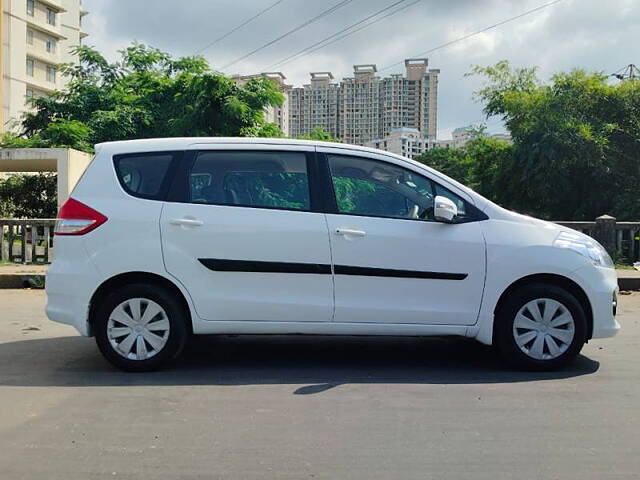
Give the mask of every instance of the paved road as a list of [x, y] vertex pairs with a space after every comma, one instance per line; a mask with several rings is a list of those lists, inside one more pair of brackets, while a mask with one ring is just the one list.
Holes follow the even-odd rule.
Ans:
[[570, 369], [556, 373], [521, 373], [503, 369], [489, 349], [461, 339], [348, 339], [279, 337], [208, 338], [194, 342], [185, 358], [171, 370], [145, 375], [124, 374], [109, 367], [98, 354], [92, 339], [78, 338], [70, 328], [49, 323], [43, 315], [44, 293], [39, 291], [1, 291], [0, 296], [0, 479], [85, 479], [104, 478], [151, 479], [269, 478], [388, 479], [410, 478], [547, 479], [616, 479], [640, 477], [640, 294], [621, 297], [622, 334], [612, 340], [591, 342]]

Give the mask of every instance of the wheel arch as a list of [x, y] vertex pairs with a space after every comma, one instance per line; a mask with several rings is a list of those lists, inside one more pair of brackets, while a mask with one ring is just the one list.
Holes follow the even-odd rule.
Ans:
[[[494, 317], [506, 300], [511, 292], [530, 284], [548, 284], [563, 288], [573, 295], [577, 299], [584, 311], [587, 322], [587, 341], [592, 338], [593, 330], [593, 311], [587, 295], [583, 289], [574, 281], [564, 276], [556, 274], [534, 274], [520, 278], [509, 285], [500, 296], [493, 311]], [[494, 322], [494, 330], [495, 328], [495, 320]]]
[[193, 333], [193, 328], [192, 313], [188, 302], [185, 296], [175, 283], [165, 277], [154, 273], [139, 271], [118, 274], [106, 280], [96, 289], [91, 298], [89, 305], [88, 319], [89, 331], [89, 335], [93, 336], [93, 324], [98, 305], [110, 292], [127, 285], [139, 283], [150, 285], [156, 285], [164, 288], [171, 292], [183, 307], [187, 320], [187, 326], [189, 333]]

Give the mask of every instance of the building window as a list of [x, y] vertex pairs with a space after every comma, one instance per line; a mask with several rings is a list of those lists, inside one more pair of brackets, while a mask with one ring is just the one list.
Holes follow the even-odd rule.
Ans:
[[27, 0], [26, 9], [27, 7], [27, 14], [30, 16], [34, 16], [34, 11], [35, 7], [34, 0]]
[[55, 26], [56, 24], [56, 11], [50, 8], [47, 8], [47, 20], [48, 24]]
[[33, 77], [34, 75], [34, 60], [30, 59], [27, 59], [26, 62], [26, 71], [27, 75]]
[[34, 43], [34, 32], [31, 30], [27, 30], [27, 42], [29, 45], [33, 45]]
[[55, 83], [56, 81], [56, 71], [55, 67], [47, 66], [46, 77], [48, 82]]
[[31, 89], [27, 89], [26, 92], [26, 98], [29, 100], [33, 99], [34, 95], [34, 91]]
[[46, 51], [49, 53], [55, 53], [56, 49], [56, 41], [52, 39], [47, 39], [46, 44]]

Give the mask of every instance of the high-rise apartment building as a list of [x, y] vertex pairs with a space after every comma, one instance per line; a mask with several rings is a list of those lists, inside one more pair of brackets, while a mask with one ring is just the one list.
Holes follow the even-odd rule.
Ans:
[[400, 128], [416, 128], [426, 139], [435, 139], [437, 130], [437, 107], [438, 69], [428, 69], [428, 59], [406, 59], [405, 64], [405, 75], [397, 74], [382, 78], [378, 77], [376, 66], [372, 64], [364, 65], [355, 65], [353, 77], [344, 78], [340, 83], [334, 83], [331, 72], [317, 72], [311, 74], [311, 83], [289, 91], [289, 131], [291, 136], [305, 135], [318, 125], [332, 134], [348, 143], [363, 145], [371, 141], [388, 136], [391, 131]]
[[71, 52], [72, 48], [81, 44], [82, 39], [88, 35], [82, 29], [82, 19], [88, 12], [83, 8], [81, 0], [0, 0], [0, 10], [2, 14], [0, 25], [2, 44], [0, 51], [0, 70], [2, 74], [0, 85], [0, 94], [2, 106], [0, 110], [0, 131], [6, 131], [19, 121], [21, 115], [27, 108], [27, 98], [46, 95], [65, 87], [66, 81], [58, 70], [61, 64], [76, 62], [76, 58]]
[[289, 136], [289, 105], [290, 99], [288, 93], [292, 87], [285, 82], [286, 78], [282, 72], [265, 72], [254, 75], [238, 75], [231, 77], [238, 83], [243, 84], [253, 78], [260, 77], [265, 77], [275, 82], [280, 90], [284, 95], [285, 99], [282, 105], [277, 107], [273, 106], [268, 106], [265, 110], [265, 118], [266, 122], [276, 124], [285, 135]]
[[298, 88], [294, 88], [289, 91], [289, 134], [293, 137], [298, 137], [306, 134], [316, 127], [321, 127], [335, 137], [341, 137], [341, 131], [339, 121], [339, 98], [340, 86], [333, 82], [333, 75], [329, 72], [312, 72], [310, 83]]
[[372, 64], [366, 65], [354, 65], [354, 76], [343, 79], [340, 85], [340, 110], [341, 138], [347, 143], [362, 145], [373, 138], [380, 136], [381, 126], [384, 121], [381, 109], [382, 103], [382, 96], [380, 79], [376, 75], [376, 66]]

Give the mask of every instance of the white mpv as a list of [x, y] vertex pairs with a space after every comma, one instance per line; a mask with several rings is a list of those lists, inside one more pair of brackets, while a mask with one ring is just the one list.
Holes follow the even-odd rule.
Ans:
[[589, 339], [614, 336], [620, 327], [615, 319], [617, 280], [610, 257], [594, 239], [573, 230], [505, 210], [450, 178], [419, 163], [382, 151], [348, 145], [283, 139], [209, 138], [172, 138], [105, 143], [96, 146], [96, 156], [59, 213], [55, 243], [55, 259], [47, 274], [48, 318], [73, 326], [84, 336], [94, 336], [104, 357], [122, 369], [138, 371], [155, 369], [178, 356], [191, 334], [314, 334], [331, 335], [464, 336], [495, 345], [505, 359], [521, 368], [556, 369], [574, 358]]

